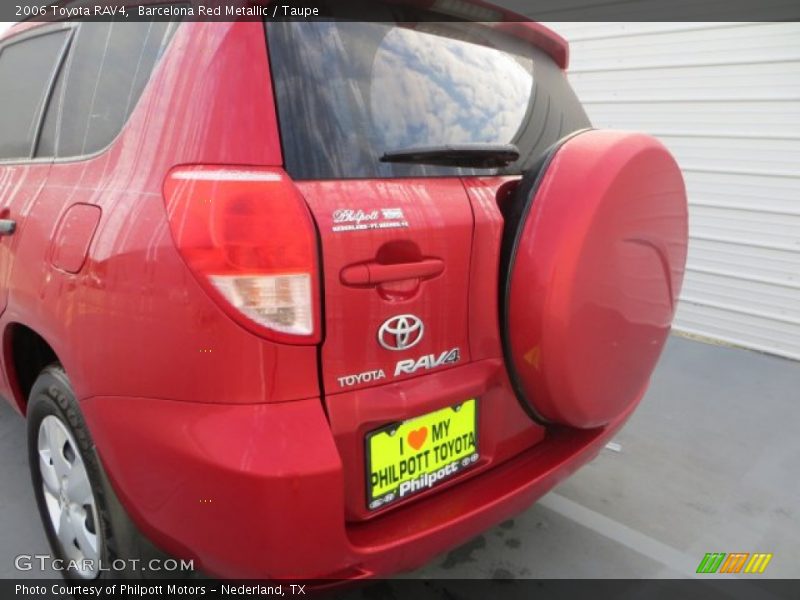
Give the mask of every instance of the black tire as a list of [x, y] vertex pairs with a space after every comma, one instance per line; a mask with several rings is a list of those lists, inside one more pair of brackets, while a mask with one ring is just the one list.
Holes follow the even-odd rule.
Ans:
[[[63, 560], [64, 569], [62, 573], [65, 578], [86, 581], [86, 577], [74, 569], [67, 568], [69, 560], [56, 533], [46, 504], [38, 445], [40, 423], [48, 416], [53, 416], [60, 420], [75, 440], [90, 483], [98, 517], [96, 522], [90, 523], [99, 542], [101, 567], [97, 579], [143, 578], [142, 565], [155, 556], [160, 558], [167, 556], [154, 548], [138, 531], [130, 520], [113, 491], [104, 472], [92, 439], [65, 371], [59, 364], [53, 364], [44, 369], [34, 383], [29, 397], [27, 419], [29, 464], [36, 502], [54, 557]], [[135, 562], [128, 559], [135, 559], [141, 562]]]

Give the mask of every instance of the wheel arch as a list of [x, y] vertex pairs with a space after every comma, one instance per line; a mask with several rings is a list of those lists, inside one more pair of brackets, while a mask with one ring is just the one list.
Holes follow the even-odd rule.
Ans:
[[58, 355], [52, 345], [37, 331], [21, 323], [11, 322], [6, 326], [3, 337], [3, 346], [6, 372], [14, 404], [21, 414], [26, 415], [30, 392], [37, 377], [46, 366], [55, 362], [60, 362]]

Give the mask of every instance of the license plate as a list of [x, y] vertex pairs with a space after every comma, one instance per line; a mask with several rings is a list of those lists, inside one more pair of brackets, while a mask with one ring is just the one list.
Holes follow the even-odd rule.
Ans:
[[401, 423], [392, 424], [367, 434], [366, 445], [367, 505], [371, 511], [427, 490], [451, 478], [474, 464], [478, 460], [477, 417], [477, 399], [469, 399], [457, 405], [441, 409]]

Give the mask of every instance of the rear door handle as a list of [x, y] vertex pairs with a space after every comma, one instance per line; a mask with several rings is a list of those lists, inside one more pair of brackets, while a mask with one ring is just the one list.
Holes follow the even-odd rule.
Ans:
[[16, 231], [16, 221], [9, 219], [0, 219], [0, 236], [11, 235]]
[[414, 262], [393, 264], [383, 264], [375, 262], [356, 264], [343, 268], [340, 274], [340, 279], [343, 284], [351, 286], [374, 286], [386, 283], [416, 279], [426, 279], [438, 276], [444, 271], [444, 263], [441, 259], [429, 258]]

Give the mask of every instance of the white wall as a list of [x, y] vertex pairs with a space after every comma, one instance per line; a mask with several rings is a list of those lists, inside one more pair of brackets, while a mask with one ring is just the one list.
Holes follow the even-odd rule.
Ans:
[[687, 272], [675, 328], [800, 360], [800, 23], [545, 23], [571, 41], [570, 79], [596, 127], [641, 130], [658, 136], [673, 152], [681, 165], [687, 184], [690, 206], [690, 247]]

